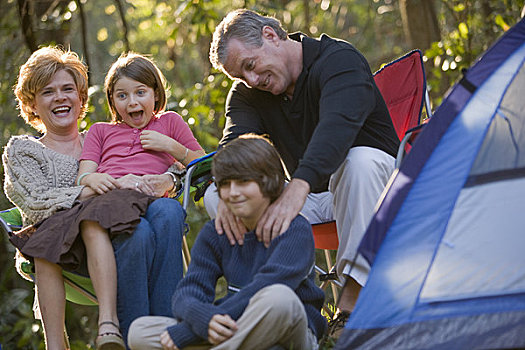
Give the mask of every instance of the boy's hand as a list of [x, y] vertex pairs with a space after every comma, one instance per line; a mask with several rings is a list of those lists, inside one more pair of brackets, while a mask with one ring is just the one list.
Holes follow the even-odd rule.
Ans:
[[216, 345], [220, 344], [233, 336], [237, 330], [237, 326], [236, 323], [229, 315], [225, 314], [226, 315], [215, 314], [212, 318], [209, 323], [208, 334], [208, 340], [211, 344]]
[[160, 336], [160, 340], [161, 344], [165, 350], [179, 350], [177, 346], [175, 345], [168, 332], [169, 331], [164, 331]]
[[94, 191], [98, 194], [103, 194], [119, 187], [117, 180], [110, 175], [105, 173], [93, 173], [84, 177], [84, 178], [81, 184], [88, 186]]
[[235, 216], [227, 207], [221, 199], [219, 200], [215, 222], [215, 228], [218, 234], [221, 235], [225, 233], [231, 245], [235, 245], [236, 242], [240, 245], [243, 245], [243, 239], [244, 235], [247, 231], [247, 229], [240, 219]]
[[143, 149], [150, 150], [162, 152], [168, 152], [173, 147], [173, 143], [178, 141], [176, 141], [170, 137], [156, 131], [150, 130], [143, 130], [140, 135], [140, 139]]
[[298, 214], [302, 208], [310, 191], [310, 186], [305, 180], [294, 178], [290, 182], [285, 188], [279, 198], [267, 208], [257, 223], [256, 231], [256, 235], [259, 240], [264, 242], [267, 248], [270, 244], [271, 240], [283, 233], [287, 230], [291, 222]]

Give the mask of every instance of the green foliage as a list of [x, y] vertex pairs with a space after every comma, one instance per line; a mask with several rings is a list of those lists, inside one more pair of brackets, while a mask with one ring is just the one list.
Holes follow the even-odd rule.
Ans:
[[38, 349], [40, 343], [42, 338], [42, 333], [40, 325], [34, 320], [33, 313], [31, 309], [33, 298], [32, 294], [29, 290], [16, 288], [17, 289], [5, 290], [1, 290], [2, 300], [7, 300], [10, 302], [3, 302], [0, 306], [0, 314], [2, 317], [0, 320], [0, 343], [6, 348], [15, 348]]
[[[41, 7], [32, 18], [38, 45], [52, 44], [64, 39], [72, 49], [80, 54], [90, 66], [90, 109], [88, 115], [79, 125], [80, 129], [86, 129], [95, 122], [108, 120], [109, 115], [103, 90], [104, 75], [111, 64], [123, 51], [129, 50], [152, 55], [169, 82], [168, 109], [178, 112], [189, 124], [198, 140], [207, 152], [215, 151], [224, 123], [224, 103], [232, 82], [219, 72], [213, 70], [207, 59], [211, 35], [216, 25], [229, 10], [244, 6], [277, 17], [287, 29], [317, 36], [323, 33], [349, 41], [365, 54], [373, 70], [412, 49], [402, 30], [399, 2], [390, 0], [233, 0], [229, 1], [209, 0], [153, 0], [121, 1], [124, 19], [115, 0], [81, 1], [64, 1], [42, 0], [37, 2]], [[435, 107], [439, 104], [445, 91], [459, 78], [461, 68], [466, 68], [505, 31], [518, 21], [525, 0], [434, 0], [442, 39], [435, 43], [425, 52], [428, 81]], [[0, 307], [0, 343], [6, 348], [43, 349], [41, 325], [33, 319], [31, 309], [33, 294], [31, 284], [20, 279], [14, 270], [12, 262], [14, 250], [3, 237], [0, 243], [0, 300], [4, 301]], [[31, 55], [21, 28], [17, 0], [3, 0], [0, 22], [0, 143], [3, 147], [11, 135], [37, 133], [18, 116], [12, 90], [20, 66]], [[82, 308], [68, 304], [66, 316], [73, 349], [85, 349], [96, 335], [96, 308]], [[209, 219], [201, 203], [190, 204], [187, 221], [190, 226], [190, 245], [203, 223]], [[86, 16], [87, 37], [83, 39], [79, 2]], [[12, 205], [1, 195], [0, 210]], [[41, 9], [53, 4], [59, 6], [39, 16]]]
[[442, 30], [442, 39], [438, 42], [433, 43], [431, 48], [424, 53], [429, 63], [427, 69], [429, 89], [435, 106], [439, 105], [445, 92], [454, 82], [460, 78], [461, 70], [470, 67], [480, 55], [490, 47], [500, 36], [520, 19], [520, 13], [525, 4], [524, 0], [509, 1], [511, 0], [490, 0], [480, 1], [472, 0], [441, 0], [439, 10], [439, 19]]

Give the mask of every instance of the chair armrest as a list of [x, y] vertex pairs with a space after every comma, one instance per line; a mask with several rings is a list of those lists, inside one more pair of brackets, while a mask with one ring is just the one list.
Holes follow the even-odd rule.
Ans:
[[5, 220], [1, 217], [0, 218], [0, 231], [2, 231], [2, 234], [6, 234], [9, 237], [11, 237], [13, 233], [13, 232], [11, 228]]
[[196, 189], [193, 200], [198, 201], [203, 195], [212, 178], [211, 173], [212, 157], [217, 152], [212, 152], [204, 156], [194, 160], [188, 164], [186, 174], [183, 183], [183, 207], [186, 211], [189, 201], [190, 193], [192, 188]]
[[0, 212], [0, 229], [9, 236], [13, 235], [12, 234], [13, 230], [17, 230], [22, 228], [22, 219], [20, 211], [17, 207], [14, 207]]

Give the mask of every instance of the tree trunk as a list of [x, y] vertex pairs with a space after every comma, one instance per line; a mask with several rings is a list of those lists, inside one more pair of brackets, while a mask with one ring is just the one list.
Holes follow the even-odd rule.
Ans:
[[121, 21], [123, 34], [124, 48], [126, 52], [131, 50], [130, 49], [130, 45], [128, 37], [128, 28], [127, 21], [126, 21], [124, 8], [120, 0], [115, 0], [116, 5], [118, 9], [119, 14]]
[[[85, 62], [88, 67], [90, 66], [90, 62], [89, 55], [87, 39], [88, 38], [87, 31], [87, 22], [83, 6], [81, 0], [76, 0], [76, 2], [79, 12], [81, 23], [82, 42], [83, 46], [83, 50]], [[91, 86], [91, 77], [90, 70], [88, 70], [88, 86]]]
[[[50, 43], [67, 46], [68, 42], [67, 38], [70, 31], [70, 19], [63, 19], [61, 15], [67, 11], [69, 0], [42, 0], [38, 1], [24, 0], [18, 0], [18, 11], [24, 38], [27, 45], [31, 52], [35, 51], [42, 44], [50, 44]], [[54, 14], [55, 10], [58, 10], [58, 15]]]
[[421, 49], [423, 52], [430, 47], [432, 43], [440, 40], [440, 34], [433, 0], [400, 0], [400, 9], [405, 36], [412, 47]]
[[32, 5], [30, 1], [26, 0], [18, 0], [18, 10], [22, 31], [26, 44], [31, 52], [35, 51], [38, 47], [36, 38], [33, 30], [32, 21]]

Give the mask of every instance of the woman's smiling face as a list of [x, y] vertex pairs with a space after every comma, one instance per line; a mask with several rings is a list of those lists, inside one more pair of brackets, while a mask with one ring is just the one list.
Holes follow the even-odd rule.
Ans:
[[76, 84], [72, 76], [67, 71], [62, 69], [56, 72], [49, 83], [36, 93], [32, 108], [33, 112], [40, 118], [48, 131], [53, 131], [61, 129], [77, 128], [77, 121], [81, 112], [82, 102], [80, 98]]

